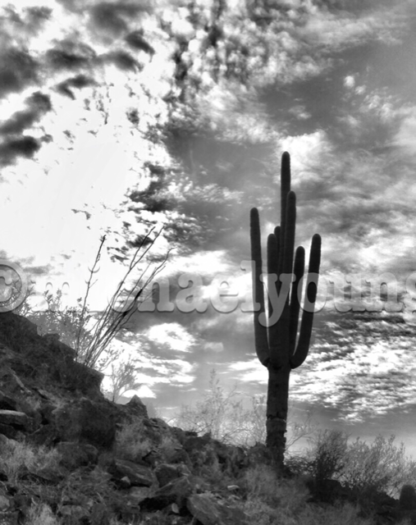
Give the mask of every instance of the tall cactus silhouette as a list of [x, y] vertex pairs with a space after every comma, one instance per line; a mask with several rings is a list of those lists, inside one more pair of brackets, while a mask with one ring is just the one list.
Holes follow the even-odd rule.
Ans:
[[298, 247], [294, 258], [296, 211], [296, 194], [290, 190], [291, 182], [290, 157], [286, 151], [282, 156], [281, 169], [281, 222], [268, 237], [267, 248], [267, 272], [268, 306], [266, 315], [265, 297], [263, 285], [260, 222], [258, 210], [253, 207], [250, 218], [251, 252], [254, 264], [253, 279], [253, 299], [258, 308], [254, 313], [255, 347], [259, 360], [268, 370], [267, 416], [266, 429], [267, 433], [266, 444], [278, 466], [283, 466], [286, 437], [290, 372], [301, 365], [305, 360], [309, 350], [313, 321], [321, 253], [321, 236], [315, 233], [312, 240], [306, 287], [306, 297], [298, 336], [298, 322], [305, 262], [305, 251], [303, 247]]

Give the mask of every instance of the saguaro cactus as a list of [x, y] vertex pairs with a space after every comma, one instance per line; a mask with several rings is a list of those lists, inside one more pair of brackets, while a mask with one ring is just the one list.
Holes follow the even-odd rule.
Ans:
[[321, 237], [317, 234], [313, 235], [310, 254], [309, 269], [306, 282], [306, 294], [301, 324], [298, 337], [298, 322], [305, 262], [305, 251], [303, 247], [298, 247], [294, 258], [295, 227], [296, 217], [296, 194], [289, 189], [291, 184], [290, 155], [286, 152], [282, 155], [281, 172], [281, 225], [276, 227], [273, 233], [268, 236], [267, 253], [268, 308], [266, 313], [265, 297], [263, 285], [260, 224], [258, 211], [255, 207], [251, 210], [250, 225], [252, 260], [254, 264], [253, 278], [254, 322], [256, 352], [260, 361], [268, 370], [267, 416], [266, 429], [267, 433], [266, 444], [278, 466], [282, 466], [286, 441], [289, 387], [289, 379], [291, 370], [300, 366], [306, 359], [309, 349], [312, 329], [321, 251]]

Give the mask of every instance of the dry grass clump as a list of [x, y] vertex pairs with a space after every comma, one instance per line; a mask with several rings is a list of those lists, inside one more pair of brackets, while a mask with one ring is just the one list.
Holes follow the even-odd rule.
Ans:
[[24, 525], [60, 525], [61, 521], [54, 515], [51, 509], [48, 504], [42, 503], [34, 503], [28, 511], [28, 514], [24, 522]]
[[174, 439], [166, 435], [163, 435], [159, 444], [158, 447], [159, 452], [164, 456], [168, 458], [174, 455], [178, 448], [178, 444], [176, 443]]
[[138, 420], [132, 423], [123, 425], [121, 429], [117, 431], [116, 437], [115, 452], [117, 456], [123, 459], [134, 461], [140, 460], [152, 450], [153, 446], [150, 440], [144, 436], [144, 430], [141, 420]]
[[0, 467], [7, 476], [10, 483], [16, 483], [19, 479], [27, 470], [36, 469], [43, 469], [45, 468], [53, 470], [57, 469], [60, 455], [56, 449], [48, 449], [43, 446], [36, 447], [27, 443], [13, 440], [7, 440], [0, 443]]

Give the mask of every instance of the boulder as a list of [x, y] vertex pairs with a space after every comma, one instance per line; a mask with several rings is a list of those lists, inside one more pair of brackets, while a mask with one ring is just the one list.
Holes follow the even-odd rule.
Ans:
[[97, 464], [98, 456], [98, 449], [89, 443], [65, 442], [61, 442], [57, 444], [56, 448], [60, 455], [59, 463], [70, 471], [76, 470], [78, 467]]
[[129, 402], [124, 405], [125, 409], [130, 416], [134, 418], [143, 417], [148, 418], [147, 408], [138, 396], [134, 395]]
[[3, 410], [17, 410], [17, 405], [16, 400], [6, 394], [2, 391], [0, 389], [0, 409]]
[[106, 404], [86, 398], [82, 398], [77, 402], [68, 404], [56, 409], [53, 413], [54, 424], [57, 430], [60, 441], [71, 441], [86, 442], [98, 447], [110, 449], [115, 441], [116, 428], [111, 408], [110, 411]]
[[149, 497], [142, 501], [141, 506], [143, 510], [161, 510], [175, 503], [181, 510], [186, 504], [187, 497], [192, 494], [194, 485], [189, 476], [184, 476], [180, 478], [174, 479], [158, 489]]
[[130, 486], [149, 486], [153, 485], [155, 481], [155, 477], [150, 468], [131, 461], [115, 458], [110, 464], [107, 470], [112, 477], [112, 478], [116, 483], [126, 485], [126, 481], [121, 481], [127, 478]]
[[158, 481], [160, 487], [162, 487], [173, 480], [179, 478], [182, 474], [181, 470], [175, 465], [161, 464], [156, 467], [155, 472], [156, 477]]
[[2, 409], [0, 412], [0, 420], [1, 424], [15, 427], [25, 429], [30, 432], [33, 427], [33, 423], [29, 417], [25, 413], [13, 410], [8, 410]]
[[212, 494], [194, 494], [187, 499], [187, 508], [197, 521], [204, 525], [248, 525], [249, 523], [248, 518], [242, 509], [230, 502], [217, 500]]

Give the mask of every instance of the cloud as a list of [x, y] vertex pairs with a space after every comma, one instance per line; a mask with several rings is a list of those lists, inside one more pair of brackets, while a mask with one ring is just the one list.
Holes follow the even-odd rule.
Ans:
[[336, 408], [342, 418], [351, 421], [367, 420], [378, 415], [387, 414], [391, 409], [397, 410], [412, 404], [415, 394], [415, 388], [408, 379], [414, 375], [411, 344], [406, 332], [408, 328], [395, 316], [379, 314], [340, 314], [325, 312], [316, 317], [315, 325], [316, 341], [300, 371], [295, 373], [291, 391], [294, 400]]
[[393, 138], [393, 143], [400, 148], [409, 155], [416, 155], [416, 143], [415, 139], [416, 135], [416, 107], [408, 108], [407, 115], [403, 117], [399, 126], [398, 130]]
[[296, 183], [300, 182], [306, 178], [310, 178], [322, 163], [323, 158], [329, 156], [332, 151], [332, 145], [326, 134], [323, 130], [318, 130], [312, 133], [295, 136], [288, 136], [279, 138], [279, 148], [278, 157], [284, 151], [291, 153], [291, 165], [292, 169], [296, 174]]
[[0, 134], [6, 135], [11, 134], [20, 134], [25, 130], [32, 127], [37, 122], [41, 119], [43, 115], [52, 109], [50, 97], [39, 92], [37, 92], [27, 99], [26, 103], [29, 109], [28, 109], [14, 113], [11, 118], [4, 123], [0, 125]]
[[350, 88], [350, 89], [355, 87], [356, 81], [354, 75], [347, 75], [344, 79], [344, 85], [346, 88]]
[[165, 323], [153, 326], [144, 332], [144, 334], [154, 345], [166, 348], [168, 350], [180, 352], [188, 352], [196, 345], [196, 340], [192, 335], [187, 332], [186, 328], [178, 323]]
[[26, 50], [11, 47], [0, 53], [0, 98], [11, 93], [19, 92], [28, 86], [36, 82], [38, 78], [38, 64], [30, 55]]
[[26, 137], [15, 139], [7, 139], [0, 144], [0, 165], [4, 166], [15, 162], [19, 157], [32, 158], [40, 148], [40, 142], [31, 136], [26, 136]]
[[114, 64], [118, 68], [123, 71], [136, 71], [140, 69], [140, 66], [136, 59], [135, 59], [128, 53], [124, 51], [119, 51], [112, 52], [100, 57], [100, 59], [104, 60], [105, 62]]
[[31, 32], [37, 33], [50, 18], [53, 10], [48, 7], [36, 6], [38, 7], [30, 7], [24, 10], [26, 17], [26, 28]]
[[86, 68], [90, 66], [96, 57], [95, 51], [88, 45], [68, 39], [65, 39], [56, 44], [56, 47], [47, 51], [46, 58], [50, 65], [55, 71], [68, 70], [76, 70], [82, 68]]
[[140, 20], [140, 14], [143, 14], [149, 11], [150, 7], [148, 2], [144, 1], [139, 3], [131, 2], [101, 2], [91, 8], [89, 15], [91, 23], [93, 27], [104, 33], [110, 34], [114, 36], [119, 36], [128, 30], [128, 22], [134, 16], [135, 21]]
[[136, 50], [140, 50], [152, 55], [156, 52], [151, 45], [144, 39], [141, 31], [134, 31], [125, 36], [125, 40], [129, 46]]
[[74, 100], [75, 98], [74, 94], [71, 88], [81, 89], [89, 86], [97, 84], [93, 79], [83, 74], [81, 74], [66, 80], [58, 84], [56, 88], [58, 92], [69, 97]]
[[220, 353], [224, 351], [224, 346], [222, 342], [206, 342], [204, 345], [204, 350], [211, 351], [216, 353]]
[[22, 6], [20, 2], [18, 6], [10, 4], [3, 8], [4, 16], [0, 16], [0, 40], [2, 44], [7, 46], [8, 42], [12, 41], [19, 47], [25, 48], [27, 45], [28, 38], [37, 36], [44, 27], [51, 16], [53, 10], [48, 7], [28, 7]]
[[376, 39], [386, 43], [396, 43], [403, 27], [403, 15], [408, 7], [403, 3], [398, 6], [385, 6], [362, 13], [358, 18], [354, 12], [338, 11], [332, 12], [326, 8], [320, 9], [310, 4], [306, 9], [307, 14], [301, 17], [301, 25], [297, 29], [298, 35], [306, 39], [307, 43], [326, 48], [336, 52], [347, 46], [356, 46], [367, 42]]

